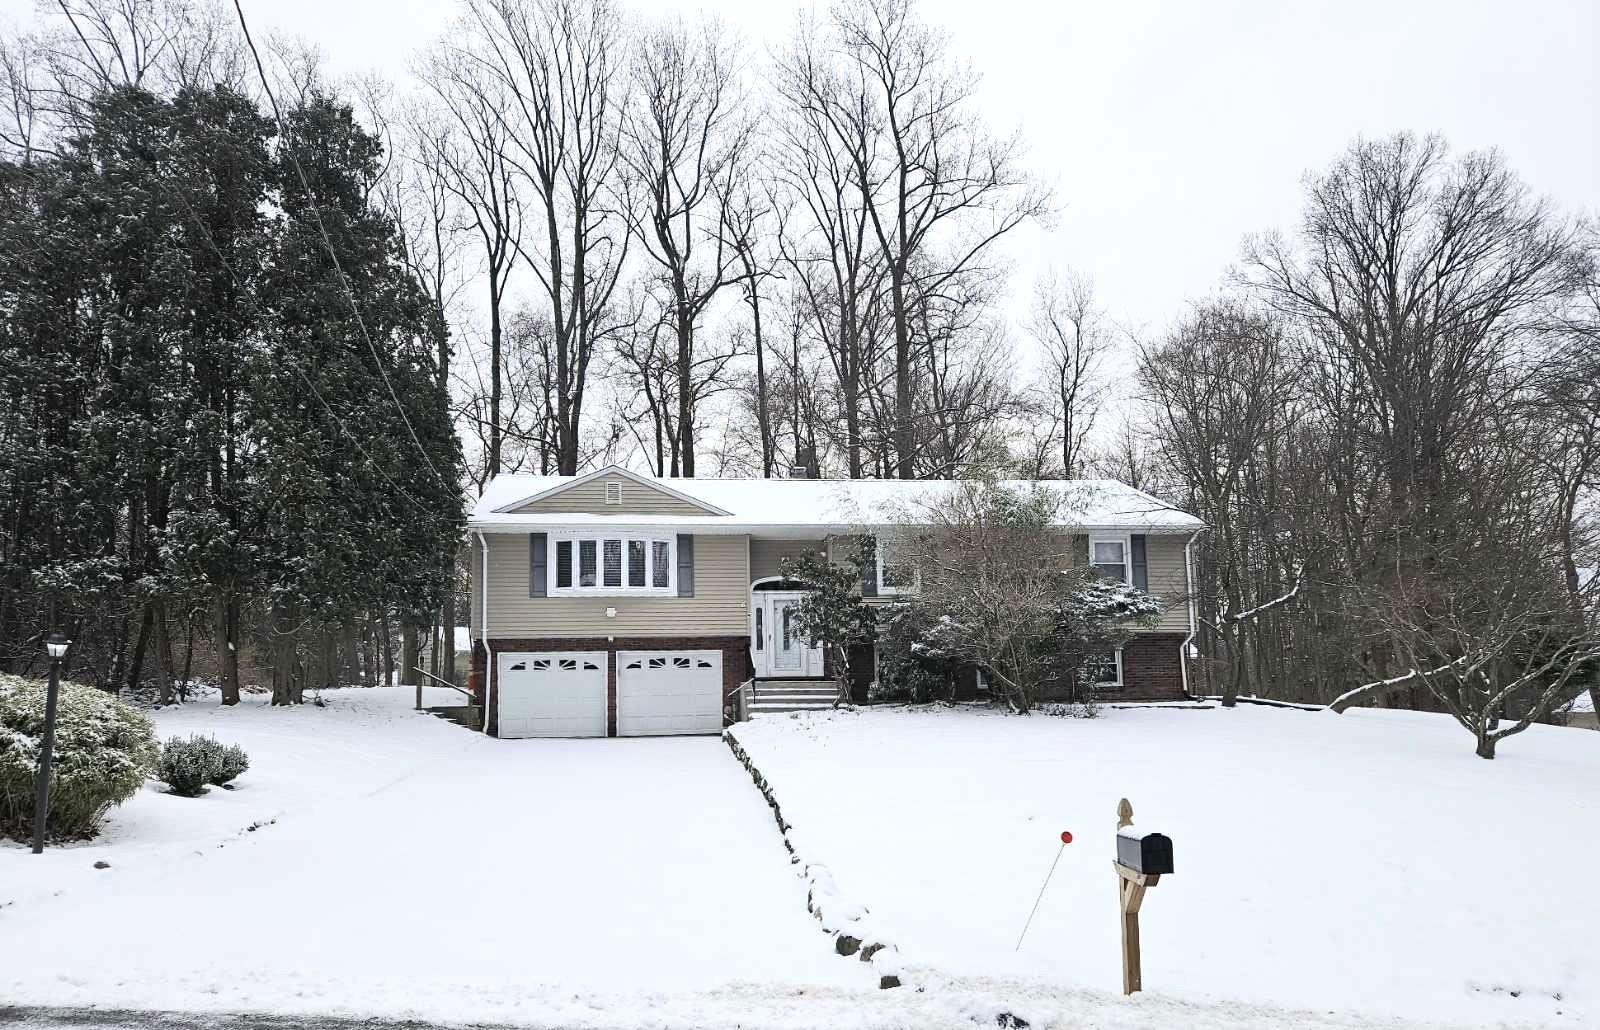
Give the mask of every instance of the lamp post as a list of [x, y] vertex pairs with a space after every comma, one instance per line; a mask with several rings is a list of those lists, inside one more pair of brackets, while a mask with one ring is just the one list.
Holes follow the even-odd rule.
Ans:
[[58, 631], [53, 631], [45, 643], [50, 660], [44, 730], [39, 761], [32, 852], [37, 855], [43, 852], [49, 804], [49, 791], [53, 757], [53, 748], [59, 689], [60, 668], [70, 646], [70, 641]]

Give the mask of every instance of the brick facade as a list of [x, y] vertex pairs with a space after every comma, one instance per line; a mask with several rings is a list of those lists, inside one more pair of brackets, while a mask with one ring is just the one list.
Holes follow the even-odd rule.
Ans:
[[1123, 647], [1123, 687], [1118, 690], [1107, 690], [1104, 695], [1106, 700], [1146, 700], [1179, 699], [1184, 698], [1181, 651], [1185, 635], [1176, 633], [1138, 634]]
[[[496, 655], [508, 652], [604, 652], [607, 656], [607, 736], [617, 736], [617, 667], [616, 656], [619, 651], [669, 651], [716, 650], [722, 653], [723, 698], [751, 676], [748, 636], [734, 636], [630, 637], [492, 638], [490, 642]], [[498, 737], [497, 681], [483, 678], [487, 659], [481, 642], [476, 642], [473, 650], [472, 673], [477, 684], [488, 683], [488, 703], [484, 706], [488, 734]]]

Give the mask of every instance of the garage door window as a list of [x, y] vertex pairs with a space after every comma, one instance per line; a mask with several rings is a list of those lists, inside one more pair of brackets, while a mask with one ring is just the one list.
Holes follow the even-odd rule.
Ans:
[[632, 594], [675, 596], [675, 538], [631, 534], [575, 536], [554, 539], [550, 576], [550, 595], [591, 594], [621, 595]]

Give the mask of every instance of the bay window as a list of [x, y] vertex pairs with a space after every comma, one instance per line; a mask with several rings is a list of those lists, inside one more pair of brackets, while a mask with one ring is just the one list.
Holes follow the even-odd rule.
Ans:
[[674, 537], [621, 531], [577, 535], [554, 538], [549, 572], [551, 596], [581, 594], [638, 594], [673, 595], [675, 591]]

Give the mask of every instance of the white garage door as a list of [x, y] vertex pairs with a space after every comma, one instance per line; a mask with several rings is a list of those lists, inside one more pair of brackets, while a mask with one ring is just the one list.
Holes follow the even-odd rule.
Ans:
[[718, 733], [722, 730], [722, 655], [720, 651], [674, 651], [670, 652], [618, 652], [617, 731], [623, 736]]
[[575, 653], [505, 653], [499, 656], [498, 705], [500, 737], [574, 737], [605, 736], [607, 731], [607, 656], [603, 652]]

